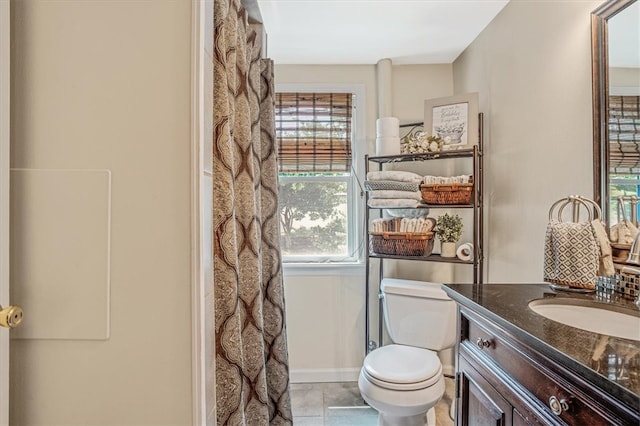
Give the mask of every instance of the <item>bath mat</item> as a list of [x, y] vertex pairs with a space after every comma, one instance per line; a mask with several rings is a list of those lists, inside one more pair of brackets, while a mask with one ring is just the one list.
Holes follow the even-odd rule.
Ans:
[[328, 407], [327, 421], [326, 425], [331, 426], [376, 426], [378, 421], [378, 415], [377, 411], [370, 407], [366, 406], [360, 407]]

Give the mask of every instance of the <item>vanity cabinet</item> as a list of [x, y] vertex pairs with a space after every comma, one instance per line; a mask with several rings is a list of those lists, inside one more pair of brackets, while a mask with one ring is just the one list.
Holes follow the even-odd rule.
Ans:
[[457, 425], [638, 425], [638, 414], [590, 383], [584, 378], [558, 364], [532, 346], [525, 343], [515, 334], [479, 313], [460, 304], [458, 310], [458, 369], [456, 377]]

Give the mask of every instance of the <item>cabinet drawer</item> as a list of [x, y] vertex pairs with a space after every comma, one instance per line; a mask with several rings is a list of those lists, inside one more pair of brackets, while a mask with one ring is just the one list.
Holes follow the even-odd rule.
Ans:
[[[516, 344], [512, 338], [477, 314], [463, 309], [461, 313], [460, 354], [466, 357], [474, 359], [480, 364], [484, 364], [490, 372], [503, 376], [502, 380], [508, 382], [511, 393], [521, 401], [523, 406], [543, 411], [550, 421], [560, 421], [572, 425], [608, 425], [619, 421], [593, 399], [561, 377], [570, 377], [570, 373], [563, 371], [558, 365], [551, 368], [539, 357], [527, 355], [530, 351], [521, 344]], [[518, 401], [510, 401], [515, 407]]]

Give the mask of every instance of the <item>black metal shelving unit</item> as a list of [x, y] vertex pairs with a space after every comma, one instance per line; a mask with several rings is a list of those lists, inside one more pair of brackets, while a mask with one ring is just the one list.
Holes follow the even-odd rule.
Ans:
[[[378, 254], [371, 251], [369, 231], [370, 211], [384, 209], [368, 207], [368, 192], [366, 198], [365, 221], [367, 242], [366, 246], [365, 291], [365, 355], [375, 348], [376, 344], [370, 338], [370, 308], [369, 304], [370, 292], [370, 273], [371, 259], [379, 259], [378, 293], [380, 296], [380, 282], [384, 274], [384, 260], [389, 259], [448, 263], [453, 264], [464, 264], [473, 266], [473, 284], [482, 284], [483, 276], [483, 161], [482, 149], [483, 145], [483, 114], [479, 113], [479, 133], [478, 144], [466, 149], [455, 150], [432, 153], [410, 154], [386, 156], [371, 156], [365, 155], [365, 170], [367, 174], [370, 170], [370, 165], [377, 165], [377, 170], [383, 170], [385, 165], [409, 162], [439, 161], [455, 159], [468, 159], [473, 162], [473, 175], [474, 187], [471, 202], [467, 204], [445, 205], [427, 205], [419, 208], [438, 209], [473, 209], [473, 241], [474, 253], [473, 260], [463, 261], [457, 258], [444, 258], [437, 254], [432, 254], [428, 256], [407, 256]], [[383, 311], [382, 300], [379, 296], [378, 332], [379, 340], [378, 344], [382, 346], [383, 326]]]

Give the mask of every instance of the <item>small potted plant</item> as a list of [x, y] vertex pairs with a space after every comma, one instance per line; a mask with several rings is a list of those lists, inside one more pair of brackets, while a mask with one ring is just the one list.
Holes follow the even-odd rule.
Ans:
[[451, 215], [446, 213], [438, 217], [435, 231], [437, 236], [441, 243], [441, 257], [456, 257], [456, 242], [461, 238], [463, 226], [462, 219], [457, 214]]

